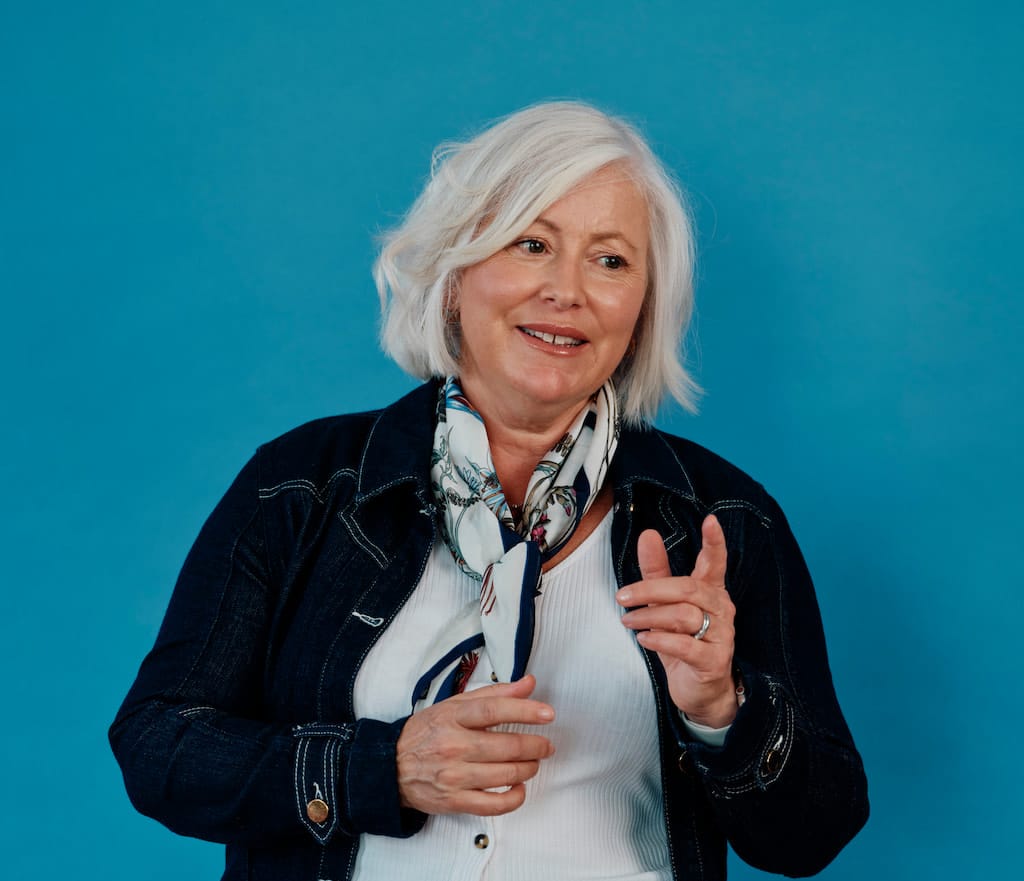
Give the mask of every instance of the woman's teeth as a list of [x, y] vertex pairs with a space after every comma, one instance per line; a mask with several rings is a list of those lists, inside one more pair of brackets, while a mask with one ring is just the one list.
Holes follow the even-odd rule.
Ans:
[[528, 335], [548, 343], [560, 346], [577, 346], [582, 345], [584, 341], [576, 338], [541, 332], [533, 330], [529, 328], [524, 327], [520, 329]]

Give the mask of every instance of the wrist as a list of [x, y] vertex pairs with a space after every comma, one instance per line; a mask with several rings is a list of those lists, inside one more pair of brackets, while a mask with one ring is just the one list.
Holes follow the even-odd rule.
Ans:
[[731, 691], [722, 698], [711, 705], [696, 712], [685, 711], [685, 715], [691, 722], [711, 728], [720, 729], [729, 726], [735, 718], [739, 706], [735, 693]]
[[689, 711], [682, 711], [688, 720], [697, 724], [710, 728], [721, 729], [729, 726], [734, 720], [739, 709], [746, 700], [745, 689], [737, 669], [729, 689], [722, 694], [717, 700], [693, 712]]

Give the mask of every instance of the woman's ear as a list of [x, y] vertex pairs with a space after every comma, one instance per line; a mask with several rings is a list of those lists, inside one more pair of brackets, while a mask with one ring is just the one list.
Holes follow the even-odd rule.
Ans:
[[458, 325], [460, 319], [459, 310], [459, 302], [460, 276], [458, 272], [452, 272], [448, 276], [444, 298], [443, 313], [446, 326]]
[[445, 339], [446, 346], [450, 355], [458, 362], [461, 352], [461, 331], [459, 303], [459, 282], [460, 278], [458, 272], [453, 272], [449, 276], [446, 286], [443, 308]]

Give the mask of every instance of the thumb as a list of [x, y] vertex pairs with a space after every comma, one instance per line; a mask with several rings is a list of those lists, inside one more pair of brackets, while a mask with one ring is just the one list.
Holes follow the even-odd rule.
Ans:
[[659, 533], [653, 529], [647, 529], [639, 536], [637, 549], [639, 566], [643, 580], [668, 577], [672, 575], [667, 552], [663, 541]]
[[532, 674], [528, 674], [513, 682], [502, 682], [477, 689], [466, 694], [477, 697], [504, 697], [527, 698], [534, 690], [536, 686], [536, 679]]
[[725, 537], [721, 526], [716, 516], [708, 515], [702, 523], [702, 546], [697, 558], [693, 572], [693, 576], [719, 586], [724, 586], [728, 555]]

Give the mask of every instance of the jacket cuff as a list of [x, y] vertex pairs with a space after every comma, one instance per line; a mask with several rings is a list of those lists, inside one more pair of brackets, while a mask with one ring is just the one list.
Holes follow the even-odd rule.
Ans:
[[739, 709], [722, 745], [717, 747], [693, 740], [688, 744], [687, 751], [693, 764], [715, 793], [727, 797], [770, 787], [782, 774], [792, 750], [794, 734], [794, 713], [781, 688], [770, 679], [751, 671], [740, 664], [746, 699]]
[[697, 741], [710, 746], [722, 746], [732, 724], [717, 728], [692, 721], [682, 711], [678, 711], [683, 727], [693, 740]]
[[395, 747], [406, 718], [393, 723], [364, 719], [354, 723], [334, 725], [316, 724], [297, 726], [292, 731], [298, 739], [295, 763], [295, 805], [300, 821], [319, 843], [326, 844], [339, 829], [350, 836], [365, 833], [407, 838], [422, 828], [427, 815], [401, 806], [397, 782]]
[[420, 830], [426, 822], [427, 815], [419, 811], [401, 806], [397, 779], [396, 744], [408, 717], [389, 723], [371, 719], [361, 719], [354, 724], [355, 734], [350, 746], [345, 784], [346, 815], [351, 821], [354, 833], [366, 833], [403, 838], [411, 836]]

